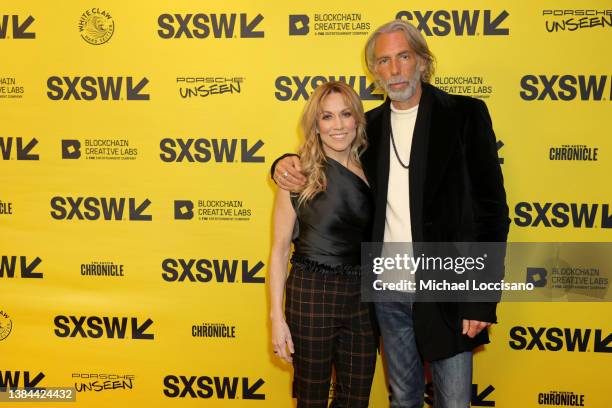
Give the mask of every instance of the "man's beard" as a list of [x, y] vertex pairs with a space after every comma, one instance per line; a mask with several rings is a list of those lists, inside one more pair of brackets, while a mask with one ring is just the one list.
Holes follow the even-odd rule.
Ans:
[[[400, 76], [394, 76], [390, 78], [386, 81], [381, 81], [385, 91], [389, 97], [393, 101], [402, 102], [406, 102], [415, 95], [417, 89], [417, 85], [420, 80], [420, 67], [418, 63], [416, 64], [414, 76], [410, 79]], [[400, 83], [403, 82], [408, 82], [408, 86], [406, 88], [399, 90], [395, 90], [391, 88], [392, 84]]]

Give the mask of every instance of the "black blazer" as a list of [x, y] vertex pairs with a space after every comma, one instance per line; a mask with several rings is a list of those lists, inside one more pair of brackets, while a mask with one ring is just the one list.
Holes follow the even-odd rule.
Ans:
[[[429, 84], [424, 84], [413, 136], [409, 168], [411, 229], [414, 242], [506, 242], [509, 227], [508, 208], [491, 120], [485, 103], [474, 98], [449, 94]], [[489, 342], [486, 329], [473, 339], [461, 334], [462, 318], [496, 323], [496, 303], [415, 303], [413, 315], [417, 344], [423, 357], [430, 361], [449, 357]], [[369, 146], [361, 158], [364, 171], [375, 198], [375, 211], [372, 242], [383, 242], [384, 234], [390, 155], [391, 114], [389, 98], [384, 104], [366, 113], [368, 142]]]

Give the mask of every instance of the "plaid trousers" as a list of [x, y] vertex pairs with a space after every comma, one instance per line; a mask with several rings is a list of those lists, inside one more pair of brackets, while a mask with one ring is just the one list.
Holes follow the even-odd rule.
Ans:
[[292, 337], [295, 349], [293, 357], [294, 375], [294, 394], [297, 398], [299, 407], [327, 407], [332, 369], [333, 364], [336, 375], [336, 388], [331, 407], [367, 407], [376, 361], [376, 351], [377, 345], [370, 318], [369, 306], [360, 300], [361, 280], [359, 276], [325, 274], [311, 270], [308, 266], [294, 263], [286, 285], [285, 315]]

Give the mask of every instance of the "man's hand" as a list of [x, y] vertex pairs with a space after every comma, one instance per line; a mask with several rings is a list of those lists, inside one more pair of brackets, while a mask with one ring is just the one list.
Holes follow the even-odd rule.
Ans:
[[302, 188], [306, 181], [305, 177], [301, 172], [301, 167], [299, 157], [295, 156], [289, 156], [280, 160], [276, 165], [273, 177], [279, 187], [285, 190], [293, 192], [297, 192]]
[[475, 320], [471, 320], [463, 319], [463, 329], [462, 334], [467, 336], [473, 338], [480, 333], [483, 329], [488, 328], [492, 324], [489, 322], [484, 322]]

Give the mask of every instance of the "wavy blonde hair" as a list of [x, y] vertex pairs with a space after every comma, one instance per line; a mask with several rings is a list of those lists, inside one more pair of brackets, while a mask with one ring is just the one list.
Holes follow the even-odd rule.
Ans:
[[324, 171], [326, 159], [321, 138], [317, 130], [318, 119], [321, 114], [321, 106], [326, 97], [333, 93], [341, 94], [356, 121], [356, 136], [350, 147], [350, 160], [361, 167], [360, 157], [367, 147], [365, 114], [360, 98], [352, 88], [344, 82], [332, 81], [321, 85], [316, 88], [306, 104], [300, 120], [301, 130], [305, 140], [299, 151], [302, 170], [307, 179], [298, 199], [298, 206], [306, 203], [316, 196], [319, 192], [325, 191], [327, 184], [326, 176]]

